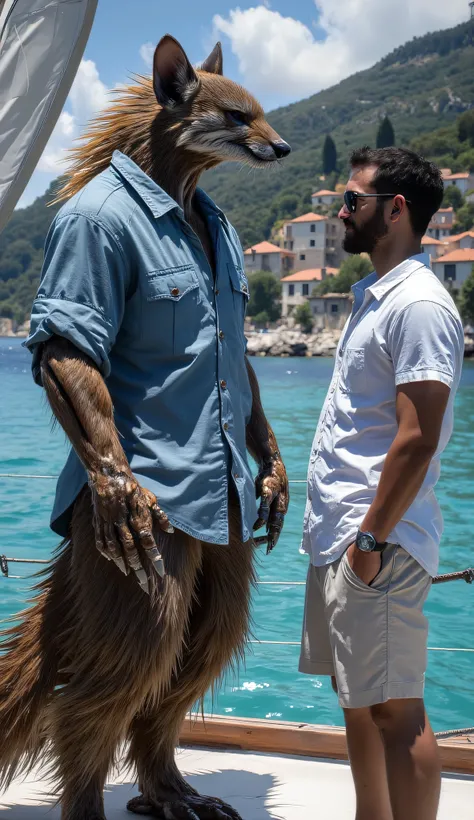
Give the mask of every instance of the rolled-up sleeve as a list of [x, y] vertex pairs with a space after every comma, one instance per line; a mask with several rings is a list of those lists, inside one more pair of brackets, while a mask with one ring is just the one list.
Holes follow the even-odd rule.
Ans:
[[71, 212], [57, 217], [53, 223], [46, 240], [44, 265], [39, 289], [32, 307], [30, 333], [24, 344], [33, 352], [33, 375], [37, 383], [41, 384], [40, 360], [42, 344], [51, 336], [56, 335], [66, 338], [95, 362], [106, 378], [110, 372], [109, 353], [114, 342], [122, 320], [129, 277], [128, 268], [122, 246], [114, 234], [94, 218], [80, 213]]
[[460, 319], [453, 312], [443, 305], [427, 300], [423, 300], [412, 304], [403, 309], [392, 325], [389, 335], [389, 350], [394, 368], [396, 385], [419, 381], [439, 381], [451, 388], [455, 379], [461, 370], [464, 346], [463, 331]]

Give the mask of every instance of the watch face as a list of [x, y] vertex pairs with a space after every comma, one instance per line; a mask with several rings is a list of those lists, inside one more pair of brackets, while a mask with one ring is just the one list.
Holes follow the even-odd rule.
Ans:
[[357, 540], [357, 547], [362, 551], [367, 552], [371, 552], [374, 550], [375, 542], [374, 538], [369, 534], [363, 533], [359, 533]]

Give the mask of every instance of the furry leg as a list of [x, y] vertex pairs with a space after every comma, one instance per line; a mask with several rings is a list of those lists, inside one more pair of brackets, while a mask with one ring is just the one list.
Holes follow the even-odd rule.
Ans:
[[240, 536], [240, 521], [236, 503], [232, 501], [230, 510], [231, 514], [230, 542], [228, 547], [204, 544], [202, 566], [197, 579], [195, 598], [191, 613], [187, 649], [169, 692], [159, 705], [147, 703], [143, 711], [135, 717], [131, 730], [130, 761], [136, 764], [142, 795], [129, 802], [128, 809], [138, 814], [148, 814], [159, 818], [195, 820], [223, 820], [240, 818], [235, 810], [215, 798], [201, 797], [185, 782], [176, 765], [174, 755], [181, 726], [186, 714], [218, 680], [227, 666], [243, 657], [248, 630], [251, 586], [254, 579], [253, 562], [253, 541], [242, 544]]
[[133, 577], [122, 575], [115, 564], [107, 561], [95, 549], [90, 510], [90, 496], [87, 490], [76, 504], [72, 526], [73, 625], [68, 636], [67, 656], [71, 659], [65, 673], [65, 684], [56, 694], [51, 707], [50, 723], [53, 742], [51, 770], [58, 780], [62, 807], [62, 820], [104, 820], [103, 789], [107, 775], [135, 714], [141, 710], [144, 702], [156, 703], [163, 698], [178, 664], [188, 620], [196, 575], [201, 562], [202, 547], [199, 542], [179, 532], [169, 535], [161, 534], [159, 544], [167, 574], [163, 580], [150, 569], [150, 595], [145, 595]]
[[56, 686], [61, 683], [60, 669], [64, 665], [62, 647], [64, 637], [70, 625], [69, 620], [70, 576], [71, 554], [69, 546], [66, 542], [60, 546], [56, 557], [45, 571], [41, 573], [42, 579], [35, 587], [38, 593], [29, 608], [18, 616], [16, 624], [1, 632], [0, 681], [0, 789], [6, 788], [14, 777], [28, 773], [38, 762], [47, 739], [45, 717]]

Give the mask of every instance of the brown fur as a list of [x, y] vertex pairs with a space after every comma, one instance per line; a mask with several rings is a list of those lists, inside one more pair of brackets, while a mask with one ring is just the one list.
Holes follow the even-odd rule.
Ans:
[[[253, 542], [241, 543], [239, 505], [232, 490], [229, 503], [230, 542], [227, 547], [202, 543], [181, 532], [169, 533], [169, 523], [153, 495], [140, 487], [131, 472], [114, 423], [112, 401], [103, 378], [92, 361], [67, 341], [53, 337], [44, 345], [41, 365], [43, 384], [52, 409], [87, 471], [89, 483], [74, 504], [70, 538], [62, 545], [39, 589], [39, 595], [14, 628], [4, 633], [6, 653], [0, 657], [0, 785], [7, 785], [19, 771], [28, 771], [42, 754], [46, 756], [62, 805], [62, 820], [104, 820], [103, 789], [107, 775], [123, 742], [128, 741], [128, 762], [137, 769], [142, 795], [129, 805], [132, 811], [170, 818], [239, 819], [235, 811], [212, 798], [200, 798], [184, 781], [175, 765], [174, 752], [184, 714], [218, 681], [226, 668], [243, 656], [249, 622], [250, 590], [253, 579]], [[194, 93], [175, 109], [158, 106], [150, 79], [140, 77], [91, 128], [83, 145], [75, 149], [75, 163], [59, 197], [70, 197], [107, 166], [115, 148], [125, 152], [181, 204], [213, 262], [206, 226], [192, 202], [200, 173], [235, 152], [236, 157], [279, 138], [266, 122], [260, 105], [243, 89], [209, 70], [221, 71], [220, 48], [216, 48], [206, 63], [207, 70], [192, 74]], [[274, 435], [264, 416], [255, 374], [248, 364], [253, 396], [252, 416], [247, 429], [249, 450], [260, 465], [259, 486], [272, 534], [276, 540], [288, 502], [288, 485]], [[250, 126], [239, 131], [225, 123], [229, 106], [245, 110]], [[195, 123], [217, 121], [215, 136]], [[160, 554], [165, 565], [164, 579], [155, 571]], [[180, 48], [171, 38], [165, 38], [165, 50]]]
[[[165, 110], [156, 101], [151, 77], [137, 76], [135, 84], [115, 91], [116, 100], [93, 121], [78, 146], [71, 150], [71, 166], [54, 202], [61, 202], [76, 194], [92, 179], [107, 168], [115, 150], [124, 152], [165, 190], [186, 208], [194, 193], [195, 188], [202, 173], [230, 157], [211, 152], [207, 155], [196, 152], [192, 142], [179, 147], [177, 143], [185, 128], [193, 122], [221, 109], [221, 100], [227, 100], [230, 106], [247, 110], [251, 117], [251, 132], [243, 143], [250, 139], [263, 144], [280, 138], [270, 126], [259, 103], [241, 87], [226, 78], [199, 71], [200, 87], [199, 93], [187, 103], [177, 109]], [[247, 163], [259, 167], [258, 159], [247, 158]]]
[[3, 786], [8, 784], [23, 756], [23, 768], [27, 771], [46, 750], [63, 807], [63, 820], [89, 820], [103, 817], [102, 793], [106, 776], [123, 741], [130, 740], [128, 761], [137, 768], [140, 786], [150, 802], [189, 791], [174, 762], [174, 751], [184, 715], [218, 679], [224, 667], [242, 657], [249, 623], [249, 594], [253, 576], [251, 543], [243, 545], [239, 537], [239, 517], [236, 501], [232, 501], [229, 548], [201, 543], [181, 532], [173, 535], [155, 532], [167, 568], [164, 581], [153, 575], [150, 597], [145, 596], [131, 576], [125, 577], [95, 549], [92, 527], [90, 490], [84, 490], [75, 507], [71, 536], [54, 562], [36, 605], [26, 612], [7, 645], [9, 653], [0, 658], [0, 760], [4, 775]]

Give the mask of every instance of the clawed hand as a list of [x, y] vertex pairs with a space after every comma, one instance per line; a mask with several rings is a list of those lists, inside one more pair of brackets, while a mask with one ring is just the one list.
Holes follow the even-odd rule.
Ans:
[[289, 502], [289, 490], [286, 470], [279, 453], [275, 453], [271, 459], [263, 465], [256, 479], [256, 497], [262, 499], [258, 513], [258, 518], [254, 526], [254, 531], [266, 525], [268, 535], [254, 539], [256, 544], [267, 543], [267, 554], [271, 552], [277, 543], [282, 529]]
[[156, 572], [163, 578], [164, 568], [162, 557], [153, 536], [153, 527], [155, 523], [165, 532], [173, 534], [174, 530], [166, 515], [160, 508], [154, 494], [140, 486], [130, 472], [111, 472], [108, 474], [99, 474], [90, 479], [89, 483], [92, 493], [96, 547], [106, 559], [114, 561], [123, 573], [127, 575], [133, 570], [142, 589], [149, 594], [148, 576], [139, 555], [138, 546], [142, 549], [151, 561]]

